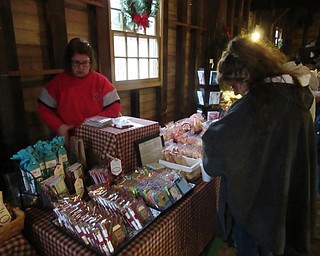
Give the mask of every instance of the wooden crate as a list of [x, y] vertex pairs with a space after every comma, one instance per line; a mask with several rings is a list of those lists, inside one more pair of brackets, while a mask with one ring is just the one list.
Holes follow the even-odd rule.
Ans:
[[25, 213], [21, 210], [18, 208], [14, 208], [13, 210], [15, 215], [14, 219], [9, 223], [0, 227], [0, 245], [14, 236], [19, 234], [23, 229], [24, 227]]

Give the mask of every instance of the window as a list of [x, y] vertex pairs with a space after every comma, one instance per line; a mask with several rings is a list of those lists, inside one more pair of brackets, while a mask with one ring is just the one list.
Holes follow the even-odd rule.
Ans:
[[[149, 26], [145, 28], [141, 26], [139, 27], [136, 23], [128, 22], [126, 18], [121, 11], [121, 0], [110, 0], [111, 33], [113, 41], [112, 55], [114, 66], [114, 82], [148, 79], [155, 79], [159, 80], [160, 52], [159, 46], [160, 44], [160, 13], [158, 10], [156, 17], [149, 17]], [[154, 3], [158, 1], [153, 1]]]

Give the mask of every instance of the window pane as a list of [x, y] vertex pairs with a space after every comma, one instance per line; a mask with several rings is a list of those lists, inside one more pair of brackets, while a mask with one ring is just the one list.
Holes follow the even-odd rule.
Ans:
[[127, 80], [127, 76], [126, 75], [127, 71], [126, 60], [125, 58], [115, 58], [115, 79], [116, 81]]
[[148, 39], [146, 38], [139, 38], [139, 57], [148, 57]]
[[158, 57], [158, 47], [157, 40], [155, 39], [150, 39], [149, 42], [149, 56], [152, 57]]
[[124, 31], [129, 32], [135, 32], [135, 24], [134, 22], [130, 22], [132, 21], [131, 18], [128, 17], [124, 15], [124, 21], [123, 19], [124, 27]]
[[114, 36], [114, 53], [115, 57], [126, 57], [126, 51], [125, 36]]
[[123, 21], [121, 12], [117, 10], [111, 10], [111, 29], [114, 30], [122, 30], [123, 28]]
[[136, 58], [129, 58], [128, 61], [128, 80], [138, 79], [138, 59]]
[[146, 30], [146, 34], [149, 35], [155, 36], [156, 34], [156, 21], [154, 17], [150, 17], [149, 20], [149, 26]]
[[140, 79], [144, 79], [148, 78], [148, 59], [139, 59], [139, 71]]
[[157, 78], [158, 76], [158, 60], [156, 59], [150, 59], [149, 64], [150, 62], [150, 78]]
[[110, 7], [112, 8], [116, 8], [121, 9], [120, 0], [110, 0]]
[[138, 27], [138, 30], [137, 28], [135, 32], [139, 34], [144, 35], [145, 33], [145, 29], [142, 27]]
[[[159, 78], [160, 67], [159, 54], [159, 39], [157, 36], [159, 27], [158, 20], [153, 17], [149, 17], [149, 27], [140, 29], [137, 25], [135, 28], [128, 28], [126, 19], [121, 12], [121, 0], [110, 0], [111, 12], [111, 30], [113, 31], [114, 65], [114, 77], [115, 81], [137, 80], [142, 79]], [[132, 25], [136, 25], [136, 24], [128, 22]]]
[[138, 57], [138, 53], [137, 38], [133, 37], [127, 37], [127, 43], [128, 53], [128, 57]]

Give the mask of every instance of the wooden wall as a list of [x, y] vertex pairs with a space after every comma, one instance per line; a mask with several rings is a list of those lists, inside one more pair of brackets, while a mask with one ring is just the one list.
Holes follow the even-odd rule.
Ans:
[[298, 4], [290, 3], [274, 10], [270, 10], [270, 8], [262, 8], [255, 11], [256, 24], [259, 25], [264, 32], [264, 36], [272, 40], [274, 39], [274, 29], [278, 27], [283, 29], [283, 34], [284, 44], [281, 50], [290, 58], [296, 57], [297, 54], [300, 48], [304, 48], [306, 44], [313, 40], [320, 40], [320, 4], [315, 0], [311, 0], [304, 3]]
[[[51, 138], [53, 135], [39, 119], [36, 112], [37, 100], [43, 85], [56, 74], [62, 71], [64, 50], [69, 40], [74, 37], [84, 37], [90, 41], [97, 53], [100, 72], [111, 79], [110, 38], [109, 30], [108, 0], [0, 0], [0, 149], [0, 173], [10, 171], [9, 158], [20, 149], [34, 143], [38, 140]], [[264, 9], [253, 12], [249, 9], [254, 1], [257, 6], [268, 2], [257, 0], [161, 0], [162, 30], [160, 80], [160, 86], [140, 89], [126, 89], [125, 86], [118, 87], [123, 107], [122, 114], [159, 121], [161, 125], [189, 116], [196, 111], [196, 102], [195, 93], [198, 87], [197, 76], [197, 69], [208, 65], [211, 57], [216, 64], [226, 44], [226, 31], [229, 30], [232, 36], [243, 33], [251, 33], [257, 23], [262, 26], [268, 35], [271, 26], [283, 26], [286, 30], [286, 38], [289, 43], [285, 49], [288, 54], [295, 54], [299, 48], [309, 41], [320, 37], [320, 18], [319, 3], [317, 8], [303, 7], [278, 10]], [[313, 4], [318, 0], [312, 0]]]
[[[100, 64], [105, 55], [99, 52], [102, 43], [110, 44], [108, 37], [104, 43], [99, 38], [98, 12], [107, 17], [107, 5], [100, 1], [70, 0], [50, 0], [46, 1], [34, 0], [8, 0], [12, 17], [14, 37], [12, 41], [16, 46], [17, 60], [18, 67], [14, 70], [8, 70], [10, 79], [14, 78], [20, 80], [24, 106], [24, 116], [26, 120], [28, 142], [32, 143], [38, 140], [52, 136], [50, 132], [39, 119], [36, 112], [37, 100], [43, 85], [56, 74], [62, 71], [64, 50], [67, 43], [72, 37], [85, 37], [96, 47]], [[192, 114], [196, 111], [196, 100], [195, 93], [198, 86], [196, 72], [198, 68], [208, 66], [210, 52], [209, 45], [217, 29], [223, 32], [226, 26], [226, 19], [227, 5], [224, 1], [216, 0], [212, 1], [206, 0], [176, 0], [163, 2], [164, 21], [163, 26], [162, 68], [161, 87], [157, 87], [135, 90], [119, 90], [123, 107], [122, 114], [139, 116], [145, 118], [159, 121], [162, 125], [169, 121], [176, 120]], [[111, 73], [110, 66], [100, 65], [99, 70], [106, 75]], [[110, 63], [110, 54], [105, 57], [109, 59], [104, 63]]]
[[[39, 97], [43, 84], [51, 78], [57, 73], [63, 70], [55, 68], [62, 68], [62, 60], [64, 53], [64, 48], [69, 40], [75, 37], [82, 37], [90, 40], [95, 36], [90, 29], [90, 8], [101, 8], [103, 7], [89, 5], [85, 1], [73, 0], [58, 1], [56, 10], [52, 10], [53, 1], [21, 0], [12, 0], [11, 6], [16, 44], [18, 56], [19, 70], [22, 74], [20, 78], [22, 86], [28, 134], [28, 141], [32, 143], [40, 139], [48, 138], [52, 135], [48, 128], [42, 124], [38, 117], [36, 112], [37, 104], [37, 98]], [[122, 100], [123, 108], [123, 114], [131, 114], [130, 94], [126, 92], [119, 92]], [[63, 47], [58, 48], [52, 38], [60, 32], [64, 43]], [[56, 21], [61, 20], [61, 15], [65, 21], [65, 27], [59, 31], [54, 31], [59, 29], [51, 25]], [[53, 74], [45, 75], [41, 74], [37, 75], [32, 74], [32, 70], [36, 73], [45, 73], [45, 70]]]
[[[111, 78], [110, 40], [108, 30], [108, 0], [0, 0], [0, 55], [1, 59], [0, 68], [0, 106], [1, 149], [6, 153], [1, 155], [0, 162], [9, 161], [10, 156], [22, 148], [32, 144], [39, 140], [50, 139], [53, 135], [49, 130], [39, 119], [36, 112], [38, 99], [43, 85], [55, 75], [62, 71], [64, 50], [69, 40], [74, 37], [84, 37], [90, 41], [97, 53], [100, 72]], [[228, 18], [233, 13], [237, 11], [231, 1], [215, 0], [171, 0], [162, 2], [162, 32], [161, 73], [160, 86], [141, 89], [125, 89], [122, 85], [119, 91], [123, 107], [122, 114], [134, 116], [159, 121], [161, 125], [186, 117], [196, 112], [197, 69], [201, 67], [207, 67], [210, 58], [217, 62], [222, 50], [221, 46], [217, 47], [216, 38], [221, 34], [225, 34], [226, 25], [233, 29], [233, 20]], [[250, 4], [250, 0], [239, 0], [247, 8]], [[248, 26], [239, 19], [235, 20], [239, 26]], [[0, 172], [5, 168], [0, 165]]]

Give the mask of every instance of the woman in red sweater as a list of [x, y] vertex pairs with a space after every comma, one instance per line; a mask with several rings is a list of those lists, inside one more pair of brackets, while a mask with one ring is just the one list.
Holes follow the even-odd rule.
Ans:
[[120, 98], [115, 88], [106, 77], [94, 71], [95, 64], [94, 51], [88, 42], [81, 38], [73, 38], [68, 44], [65, 55], [65, 69], [63, 73], [59, 74], [49, 81], [44, 87], [38, 101], [38, 112], [41, 119], [46, 125], [60, 136], [64, 136], [67, 145], [69, 141], [69, 135], [75, 127], [80, 125], [87, 118], [97, 115], [108, 117], [118, 117], [121, 111]]

